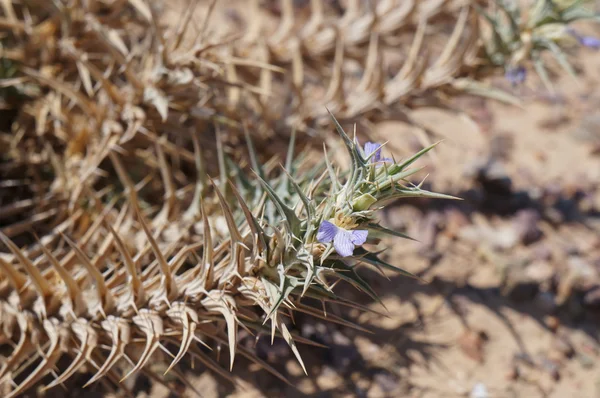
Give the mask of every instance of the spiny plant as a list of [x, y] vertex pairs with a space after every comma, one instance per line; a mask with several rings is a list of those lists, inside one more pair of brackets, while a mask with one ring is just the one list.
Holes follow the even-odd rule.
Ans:
[[[219, 33], [214, 24], [219, 7], [229, 3], [211, 1], [201, 18], [202, 26], [197, 33], [192, 30], [197, 1], [190, 2], [178, 26], [167, 27], [160, 19], [165, 3], [82, 1], [49, 3], [43, 0], [4, 1], [0, 26], [4, 33], [1, 58], [18, 67], [4, 85], [36, 84], [40, 88], [19, 111], [14, 135], [35, 145], [37, 153], [45, 151], [48, 142], [61, 159], [63, 153], [74, 160], [66, 162], [69, 174], [87, 176], [95, 167], [87, 153], [101, 153], [107, 141], [119, 135], [120, 144], [141, 153], [154, 145], [157, 137], [167, 136], [164, 150], [178, 157], [178, 162], [193, 164], [192, 142], [186, 129], [209, 132], [215, 123], [229, 133], [222, 135], [231, 149], [240, 143], [246, 123], [259, 145], [267, 138], [295, 129], [310, 129], [327, 122], [326, 107], [344, 121], [372, 121], [396, 118], [416, 124], [410, 110], [423, 105], [452, 108], [449, 99], [464, 94], [485, 95], [515, 103], [517, 99], [482, 82], [499, 70], [507, 72], [512, 81], [521, 79], [531, 59], [541, 71], [543, 53], [551, 51], [564, 66], [568, 57], [560, 51], [565, 42], [576, 37], [569, 33], [568, 24], [596, 16], [585, 8], [585, 0], [535, 1], [529, 9], [499, 0], [441, 1], [378, 1], [371, 8], [357, 0], [348, 1], [342, 17], [322, 0], [311, 0], [308, 18], [300, 17], [291, 0], [281, 0], [282, 17], [269, 19], [259, 1], [252, 1], [245, 31], [238, 27]], [[140, 156], [140, 165], [157, 169]], [[214, 143], [214, 135], [208, 133], [206, 143]], [[207, 148], [205, 157], [215, 153]]]
[[[34, 227], [41, 235], [50, 234], [55, 227], [73, 222], [83, 216], [76, 203], [92, 193], [112, 189], [115, 178], [100, 178], [102, 173], [114, 174], [114, 170], [103, 166], [110, 162], [108, 148], [117, 145], [127, 156], [123, 161], [130, 173], [146, 177], [140, 196], [157, 198], [164, 188], [149, 181], [158, 173], [168, 188], [167, 202], [173, 202], [177, 190], [189, 184], [189, 173], [194, 170], [195, 155], [192, 135], [200, 131], [202, 144], [199, 148], [211, 173], [219, 160], [215, 158], [216, 130], [222, 130], [220, 145], [235, 149], [246, 123], [258, 147], [268, 151], [263, 140], [278, 133], [267, 116], [269, 107], [256, 108], [253, 99], [269, 91], [242, 80], [230, 79], [227, 72], [234, 69], [245, 76], [253, 75], [253, 70], [279, 71], [283, 69], [250, 59], [221, 55], [215, 48], [232, 46], [224, 39], [214, 39], [204, 28], [188, 42], [191, 12], [177, 28], [167, 29], [160, 23], [160, 2], [153, 2], [151, 7], [142, 2], [53, 2], [29, 0], [3, 2], [0, 28], [4, 30], [2, 57], [11, 67], [2, 83], [10, 88], [24, 88], [28, 98], [16, 105], [17, 115], [9, 131], [0, 132], [3, 155], [2, 178], [12, 182], [0, 192], [5, 218], [0, 220], [1, 232], [24, 244], [30, 241], [24, 231]], [[248, 99], [248, 103], [236, 101], [236, 93]], [[169, 161], [169, 179], [161, 172]], [[201, 17], [208, 22], [211, 13]], [[156, 152], [165, 156], [150, 156]], [[267, 158], [272, 154], [260, 152]]]
[[[153, 153], [157, 144], [161, 146], [160, 151], [173, 160], [168, 200], [172, 201], [175, 189], [189, 182], [181, 168], [194, 169], [195, 156], [190, 132], [203, 131], [202, 149], [208, 165], [216, 164], [213, 123], [240, 125], [236, 117], [244, 115], [243, 107], [230, 108], [223, 93], [230, 84], [221, 76], [222, 62], [211, 55], [210, 45], [203, 34], [188, 48], [181, 48], [182, 31], [173, 30], [168, 37], [156, 19], [157, 10], [142, 1], [122, 2], [87, 1], [61, 2], [28, 0], [3, 2], [1, 7], [2, 55], [3, 65], [10, 66], [2, 83], [9, 88], [38, 87], [24, 91], [29, 98], [14, 105], [16, 112], [10, 131], [1, 131], [2, 178], [13, 182], [0, 190], [5, 218], [0, 220], [0, 228], [10, 238], [21, 239], [25, 229], [33, 227], [43, 236], [64, 222], [71, 222], [80, 215], [76, 203], [90, 191], [110, 190], [113, 179], [100, 180], [98, 170], [108, 162], [108, 149], [115, 145], [128, 153], [125, 166], [131, 173], [152, 178], [163, 165], [147, 153]], [[147, 180], [144, 193], [157, 188]], [[232, 129], [223, 139], [236, 140]], [[98, 186], [104, 181], [108, 181], [107, 186]], [[11, 202], [7, 198], [20, 198]]]
[[[199, 347], [217, 344], [228, 346], [231, 369], [237, 352], [279, 376], [283, 376], [248, 351], [237, 346], [239, 327], [253, 333], [270, 330], [271, 337], [280, 336], [287, 342], [305, 371], [296, 342], [304, 339], [292, 334], [284, 319], [296, 311], [348, 325], [346, 321], [301, 303], [304, 297], [366, 309], [335, 295], [333, 285], [345, 280], [377, 300], [376, 294], [357, 272], [358, 264], [364, 264], [410, 274], [382, 260], [378, 251], [367, 250], [363, 245], [376, 244], [380, 235], [405, 236], [381, 226], [376, 220], [376, 212], [395, 199], [410, 197], [452, 198], [425, 190], [407, 180], [419, 170], [411, 167], [430, 147], [403, 161], [381, 158], [382, 145], [371, 143], [360, 146], [356, 138], [351, 139], [334, 119], [335, 125], [351, 161], [346, 169], [338, 172], [325, 155], [324, 162], [306, 171], [301, 158], [294, 158], [294, 140], [290, 145], [285, 167], [276, 172], [253, 162], [253, 176], [228, 166], [225, 179], [209, 180], [227, 230], [220, 239], [214, 223], [217, 215], [197, 189], [189, 213], [193, 237], [166, 242], [159, 237], [166, 226], [160, 211], [148, 220], [133, 183], [123, 168], [117, 155], [110, 155], [125, 186], [126, 201], [113, 201], [101, 207], [83, 236], [71, 236], [59, 231], [59, 241], [52, 245], [40, 244], [36, 258], [1, 233], [0, 239], [9, 252], [0, 255], [1, 327], [4, 343], [13, 345], [12, 353], [1, 362], [0, 379], [13, 388], [5, 396], [14, 397], [35, 385], [50, 372], [55, 377], [45, 388], [60, 385], [81, 369], [95, 367], [96, 372], [86, 385], [99, 380], [117, 382], [138, 371], [152, 372], [147, 366], [152, 357], [170, 361], [165, 373], [176, 370], [177, 363], [187, 354], [221, 375], [227, 376], [214, 359]], [[62, 357], [70, 358], [67, 368], [58, 370], [57, 365]], [[257, 158], [250, 143], [251, 159]]]
[[[267, 91], [273, 91], [285, 101], [274, 104], [268, 96], [261, 97], [264, 116], [274, 120], [285, 120], [288, 125], [298, 128], [311, 128], [328, 120], [324, 108], [332, 109], [342, 120], [372, 120], [396, 118], [412, 123], [411, 109], [422, 106], [434, 106], [452, 109], [450, 99], [464, 94], [489, 97], [514, 104], [520, 101], [505, 91], [484, 83], [486, 78], [504, 70], [512, 83], [522, 82], [526, 70], [532, 63], [549, 88], [548, 68], [553, 67], [542, 54], [550, 52], [561, 67], [574, 74], [563, 48], [575, 41], [569, 25], [580, 20], [599, 18], [589, 7], [591, 2], [579, 0], [534, 0], [529, 7], [515, 1], [494, 0], [450, 1], [408, 1], [386, 0], [372, 2], [348, 1], [342, 14], [321, 0], [311, 0], [308, 13], [301, 13], [290, 0], [280, 0], [281, 17], [274, 21], [257, 1], [252, 1], [253, 11], [247, 14], [245, 35], [236, 45], [223, 48], [237, 56], [254, 59], [287, 69], [286, 75], [265, 69], [256, 72], [252, 82]], [[230, 81], [243, 81], [243, 75], [232, 64], [228, 70]], [[234, 30], [240, 29], [237, 20]]]
[[[5, 84], [35, 83], [42, 88], [20, 111], [15, 128], [27, 137], [32, 130], [58, 151], [74, 156], [100, 152], [108, 136], [118, 136], [120, 145], [142, 149], [159, 136], [166, 136], [173, 142], [183, 129], [190, 126], [199, 131], [208, 130], [203, 127], [216, 121], [241, 127], [238, 116], [243, 115], [243, 109], [229, 107], [224, 93], [231, 84], [223, 76], [221, 71], [231, 59], [219, 59], [210, 48], [220, 45], [200, 34], [188, 47], [181, 47], [185, 26], [167, 31], [156, 15], [159, 11], [160, 2], [149, 5], [142, 1], [120, 2], [87, 1], [55, 2], [28, 0], [3, 3], [3, 32], [6, 37], [3, 44], [2, 58], [16, 66], [18, 80], [4, 80]], [[189, 150], [177, 150], [181, 158], [193, 160], [191, 139], [176, 144]], [[236, 83], [238, 87], [252, 91], [245, 83]], [[173, 146], [165, 145], [167, 152], [173, 152]]]
[[591, 11], [591, 2], [582, 0], [534, 1], [530, 9], [524, 10], [512, 1], [498, 0], [496, 9], [491, 12], [478, 7], [480, 13], [490, 25], [491, 36], [485, 43], [485, 56], [490, 65], [503, 66], [506, 71], [507, 78], [515, 84], [525, 79], [525, 64], [531, 61], [537, 73], [549, 90], [553, 89], [547, 66], [547, 62], [542, 55], [548, 52], [562, 69], [572, 76], [576, 74], [568, 59], [567, 55], [561, 45], [576, 41], [586, 47], [597, 47], [597, 39], [581, 36], [568, 25], [581, 20], [598, 20], [599, 15]]
[[[430, 147], [402, 163], [381, 158], [380, 146], [367, 143], [363, 149], [337, 126], [351, 159], [349, 170], [340, 173], [328, 161], [309, 169], [302, 157], [288, 156], [284, 170], [279, 172], [274, 160], [260, 167], [267, 148], [250, 143], [289, 130], [286, 125], [323, 125], [325, 104], [343, 118], [375, 119], [381, 108], [394, 116], [427, 101], [465, 93], [456, 82], [477, 84], [494, 71], [512, 65], [513, 53], [540, 54], [544, 46], [531, 46], [524, 33], [498, 35], [501, 51], [482, 45], [478, 38], [485, 2], [474, 2], [462, 8], [432, 7], [436, 2], [405, 2], [408, 17], [382, 34], [384, 11], [395, 1], [383, 2], [366, 16], [374, 19], [359, 30], [358, 2], [349, 2], [346, 28], [336, 18], [321, 20], [317, 1], [312, 2], [312, 22], [301, 31], [290, 29], [276, 48], [258, 38], [241, 42], [250, 52], [241, 53], [242, 46], [201, 30], [189, 46], [183, 44], [192, 16], [170, 31], [159, 22], [158, 2], [57, 1], [2, 1], [2, 60], [10, 60], [3, 86], [22, 89], [28, 81], [27, 100], [18, 102], [18, 114], [10, 132], [0, 132], [0, 235], [7, 252], [0, 255], [2, 342], [10, 354], [2, 362], [0, 375], [9, 396], [16, 396], [51, 374], [50, 386], [61, 384], [78, 372], [96, 368], [91, 380], [111, 384], [139, 369], [158, 381], [165, 380], [147, 366], [152, 355], [185, 382], [176, 365], [186, 353], [214, 371], [232, 379], [197, 343], [229, 347], [231, 365], [236, 351], [283, 377], [236, 343], [239, 328], [283, 336], [299, 358], [295, 342], [308, 342], [289, 331], [286, 321], [295, 310], [323, 318], [325, 314], [300, 302], [303, 296], [366, 309], [336, 296], [331, 287], [344, 280], [375, 297], [375, 293], [355, 271], [359, 262], [386, 269], [393, 267], [361, 245], [376, 243], [378, 234], [397, 234], [378, 225], [373, 213], [389, 200], [409, 196], [442, 197], [405, 181], [415, 170], [408, 167]], [[241, 155], [226, 153], [226, 146], [237, 148], [244, 130], [251, 149], [252, 174], [236, 161]], [[563, 14], [545, 17], [534, 26], [572, 21]], [[443, 31], [454, 32], [448, 43], [437, 50], [435, 38]], [[387, 70], [390, 50], [403, 67], [390, 75]], [[579, 9], [582, 3], [542, 2], [550, 7], [566, 5]], [[293, 57], [278, 56], [290, 43]], [[432, 64], [427, 53], [438, 50], [441, 54]], [[316, 89], [329, 85], [323, 102]], [[498, 18], [487, 26], [502, 27], [505, 19]], [[327, 313], [326, 319], [353, 326]], [[220, 174], [214, 181], [205, 176], [216, 171]], [[334, 54], [333, 75], [327, 60]], [[290, 1], [283, 21], [289, 21]], [[354, 32], [356, 41], [343, 40]], [[533, 37], [544, 36], [541, 27]], [[500, 51], [504, 58], [491, 60]], [[278, 104], [290, 105], [280, 112]]]

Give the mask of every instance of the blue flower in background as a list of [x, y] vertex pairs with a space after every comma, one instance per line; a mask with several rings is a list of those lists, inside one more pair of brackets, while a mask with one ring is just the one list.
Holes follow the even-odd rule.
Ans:
[[339, 227], [328, 221], [324, 220], [320, 226], [317, 235], [317, 240], [322, 243], [327, 243], [332, 242], [337, 253], [343, 257], [351, 256], [355, 247], [365, 243], [368, 235], [368, 230], [349, 230]]
[[525, 81], [526, 77], [526, 71], [524, 67], [523, 66], [520, 66], [516, 67], [512, 67], [508, 68], [505, 74], [505, 78], [514, 86], [521, 84]]
[[582, 36], [584, 37], [579, 37], [578, 40], [583, 46], [597, 50], [600, 49], [600, 39], [595, 37], [589, 36]]
[[568, 28], [568, 32], [577, 39], [578, 42], [582, 45], [586, 47], [598, 50], [600, 49], [600, 39], [592, 36], [583, 36], [581, 35], [573, 29], [572, 28]]

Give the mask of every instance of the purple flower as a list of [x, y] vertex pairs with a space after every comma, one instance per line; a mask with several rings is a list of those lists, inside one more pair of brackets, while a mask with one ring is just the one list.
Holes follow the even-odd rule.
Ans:
[[370, 158], [370, 162], [373, 163], [392, 161], [392, 159], [388, 158], [382, 158], [381, 155], [381, 151], [382, 145], [381, 145], [377, 143], [370, 142], [366, 142], [364, 146], [364, 150], [366, 157], [368, 157], [372, 154], [374, 155]]
[[583, 36], [578, 33], [578, 32], [571, 28], [566, 29], [571, 35], [575, 37], [580, 44], [586, 47], [598, 50], [600, 49], [600, 39], [597, 38], [592, 36]]
[[322, 243], [328, 243], [332, 241], [336, 252], [343, 257], [351, 256], [355, 247], [356, 246], [364, 244], [367, 238], [368, 232], [367, 230], [352, 230], [350, 231], [337, 226], [330, 222], [324, 220], [320, 226], [317, 235], [317, 240]]
[[505, 74], [505, 78], [514, 86], [520, 84], [524, 82], [526, 78], [526, 71], [524, 67], [523, 66], [520, 66], [516, 67], [511, 67], [507, 70]]
[[578, 37], [578, 41], [584, 46], [589, 48], [596, 49], [596, 50], [600, 49], [600, 39], [590, 36], [585, 36], [581, 37]]

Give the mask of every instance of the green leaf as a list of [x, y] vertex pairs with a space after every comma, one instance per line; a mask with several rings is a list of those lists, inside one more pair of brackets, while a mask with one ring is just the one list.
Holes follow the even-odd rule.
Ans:
[[291, 132], [290, 143], [289, 141], [288, 149], [286, 157], [286, 162], [285, 167], [286, 169], [291, 171], [292, 169], [292, 165], [294, 158], [294, 154], [296, 138], [296, 130], [294, 127]]
[[[340, 300], [337, 295], [330, 291], [317, 284], [309, 285], [309, 287], [304, 294], [301, 290], [297, 292], [299, 295], [303, 295], [307, 297], [316, 299], [323, 300], [335, 301]], [[296, 288], [299, 290], [299, 287]], [[316, 272], [316, 266], [315, 269]]]
[[538, 56], [536, 55], [533, 59], [533, 63], [534, 67], [540, 78], [544, 84], [547, 90], [551, 92], [554, 92], [554, 88], [552, 84], [545, 66], [542, 59]]
[[278, 196], [267, 182], [257, 175], [259, 181], [269, 196], [284, 219], [286, 226], [288, 230], [295, 238], [300, 239], [300, 221], [293, 210], [286, 205]]
[[239, 230], [235, 222], [233, 214], [230, 207], [225, 201], [225, 199], [221, 193], [219, 188], [215, 185], [213, 180], [210, 179], [211, 183], [213, 184], [225, 218], [230, 236], [230, 254], [229, 252], [230, 261], [223, 273], [222, 272], [221, 280], [227, 280], [236, 275], [240, 275], [243, 273], [244, 261], [243, 239]]
[[418, 241], [417, 240], [409, 236], [404, 234], [384, 227], [379, 224], [373, 223], [368, 223], [366, 226], [367, 229], [383, 233], [389, 235], [399, 237], [410, 240], [414, 241]]
[[352, 204], [353, 208], [353, 210], [358, 211], [363, 211], [369, 209], [377, 200], [375, 197], [368, 193], [366, 193], [353, 200]]
[[[355, 270], [347, 265], [343, 261], [339, 260], [331, 263], [329, 268], [320, 267], [317, 272], [323, 269], [325, 269], [330, 272], [334, 272], [335, 276], [350, 283], [359, 290], [365, 293], [383, 306], [383, 304], [381, 300], [373, 289], [359, 276]], [[342, 272], [335, 271], [340, 268]]]
[[423, 190], [417, 187], [410, 188], [406, 187], [398, 188], [400, 187], [395, 187], [394, 191], [388, 194], [378, 198], [378, 202], [381, 206], [382, 203], [401, 198], [412, 198], [416, 197], [438, 199], [463, 200], [460, 198], [449, 195], [442, 194]]
[[330, 114], [335, 125], [337, 131], [343, 140], [347, 150], [350, 156], [352, 161], [351, 172], [351, 178], [346, 182], [347, 186], [354, 186], [359, 179], [367, 163], [355, 144], [348, 136], [345, 132], [342, 127], [332, 113], [328, 110]]
[[311, 236], [313, 231], [314, 227], [311, 221], [314, 219], [316, 209], [314, 205], [310, 199], [305, 195], [301, 187], [297, 183], [285, 169], [283, 169], [284, 172], [288, 177], [289, 182], [291, 183], [294, 190], [295, 190], [303, 204], [308, 217], [307, 218], [307, 230], [305, 236]]
[[292, 172], [292, 168], [294, 157], [293, 158], [294, 153], [296, 134], [296, 129], [292, 130], [292, 131], [288, 148], [284, 170], [289, 171], [286, 175], [282, 175], [281, 178], [280, 184], [278, 188], [278, 193], [282, 196], [283, 194], [288, 192], [288, 188], [289, 180], [292, 177], [288, 174]]
[[499, 6], [504, 12], [509, 22], [510, 29], [510, 33], [513, 37], [519, 34], [521, 30], [519, 27], [519, 12], [520, 8], [515, 4], [508, 4], [504, 1], [497, 1]]
[[574, 78], [577, 76], [575, 71], [568, 61], [564, 53], [556, 43], [551, 40], [544, 39], [540, 39], [543, 44], [549, 49], [554, 57], [561, 66], [570, 76]]
[[252, 182], [240, 167], [239, 164], [229, 157], [225, 157], [225, 160], [228, 166], [228, 169], [232, 169], [234, 171], [231, 177], [235, 182], [236, 187], [244, 198], [251, 198], [250, 192], [255, 192], [255, 196], [254, 199], [262, 193], [262, 190], [258, 189], [257, 188], [256, 184]]
[[376, 253], [369, 252], [363, 248], [357, 248], [353, 257], [358, 260], [377, 267], [381, 267], [398, 273], [405, 276], [413, 278], [418, 280], [423, 281], [422, 279], [415, 275], [405, 270], [390, 264], [378, 258]]
[[468, 94], [491, 99], [507, 104], [518, 106], [522, 106], [522, 102], [520, 99], [501, 89], [497, 88], [485, 83], [466, 78], [456, 79], [451, 83], [453, 87]]
[[266, 319], [271, 318], [274, 313], [278, 310], [280, 306], [289, 296], [296, 287], [301, 285], [297, 278], [285, 275], [283, 270], [278, 270], [280, 281], [280, 285], [279, 287], [265, 277], [260, 277], [271, 299], [271, 304]]
[[334, 169], [329, 159], [325, 144], [324, 145], [324, 159], [327, 170], [332, 183], [332, 187], [336, 193], [337, 192], [340, 191], [342, 186]]
[[441, 141], [439, 141], [425, 148], [418, 152], [408, 159], [403, 162], [397, 164], [400, 166], [400, 170], [403, 170], [409, 166], [417, 160], [422, 156], [438, 145]]
[[[234, 184], [230, 182], [231, 187], [233, 193], [237, 199], [250, 229], [252, 233], [256, 237], [258, 244], [257, 252], [256, 255], [263, 251], [268, 251], [268, 246], [265, 232], [258, 221], [252, 213], [238, 191]], [[267, 258], [268, 254], [267, 252], [265, 258]]]
[[306, 268], [306, 275], [304, 280], [303, 285], [301, 296], [304, 296], [309, 288], [310, 288], [316, 274], [316, 269], [314, 263], [314, 259], [311, 253], [310, 253], [302, 246], [295, 255], [292, 265], [300, 265]]
[[[483, 8], [476, 4], [472, 5], [476, 11], [481, 15], [489, 22], [491, 26], [492, 36], [492, 43], [498, 47], [499, 52], [504, 53], [508, 53], [509, 51], [506, 45], [505, 41], [500, 33], [502, 29], [496, 18], [491, 17]], [[496, 52], [498, 49], [490, 49], [491, 52]]]
[[600, 20], [600, 16], [592, 11], [587, 9], [583, 6], [584, 0], [578, 0], [572, 4], [572, 5], [561, 11], [561, 20], [566, 23], [573, 22], [579, 20], [591, 19], [596, 21]]
[[216, 138], [217, 154], [219, 170], [219, 184], [221, 187], [222, 193], [223, 191], [226, 198], [227, 196], [227, 186], [225, 182], [227, 180], [228, 172], [227, 164], [225, 158], [225, 154], [222, 139], [221, 132], [217, 124], [216, 129]]
[[245, 124], [243, 128], [246, 142], [248, 147], [250, 158], [251, 165], [254, 170], [260, 177], [260, 178], [265, 179], [264, 171], [261, 165], [258, 161], [258, 157], [253, 143], [251, 137]]

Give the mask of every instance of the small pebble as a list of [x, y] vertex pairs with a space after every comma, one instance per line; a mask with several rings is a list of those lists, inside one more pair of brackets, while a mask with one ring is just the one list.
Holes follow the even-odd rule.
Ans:
[[518, 211], [513, 221], [513, 225], [522, 243], [526, 244], [530, 244], [538, 240], [542, 235], [542, 233], [538, 226], [538, 223], [541, 217], [537, 211], [532, 209], [526, 209]]
[[508, 371], [506, 375], [506, 379], [512, 381], [517, 380], [519, 377], [519, 370], [517, 366], [515, 365], [516, 366], [512, 366], [510, 370]]
[[477, 383], [473, 388], [470, 395], [470, 398], [489, 398], [489, 396], [487, 388], [483, 383]]
[[463, 352], [469, 357], [474, 360], [478, 362], [483, 362], [483, 348], [484, 344], [487, 339], [487, 335], [483, 331], [478, 332], [472, 331], [467, 330], [459, 339], [459, 344]]

